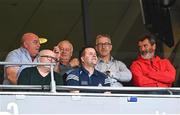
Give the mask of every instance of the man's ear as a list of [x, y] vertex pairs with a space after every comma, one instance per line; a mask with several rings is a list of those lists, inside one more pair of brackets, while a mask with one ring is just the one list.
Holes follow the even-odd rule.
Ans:
[[26, 42], [23, 42], [23, 45], [26, 49], [28, 47]]
[[110, 45], [110, 51], [112, 51], [112, 45]]
[[84, 58], [82, 57], [81, 57], [81, 62], [85, 63], [84, 62]]

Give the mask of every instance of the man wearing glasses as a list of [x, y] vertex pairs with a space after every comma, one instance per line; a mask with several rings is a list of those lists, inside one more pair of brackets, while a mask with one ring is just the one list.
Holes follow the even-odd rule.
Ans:
[[116, 60], [111, 56], [112, 47], [111, 40], [110, 36], [106, 34], [102, 34], [104, 35], [98, 35], [96, 38], [96, 45], [95, 47], [99, 55], [98, 64], [97, 62], [96, 69], [104, 73], [110, 78], [110, 82], [112, 87], [123, 87], [122, 82], [129, 82], [131, 80], [132, 76], [131, 72], [130, 71], [123, 62]]
[[[21, 85], [49, 85], [51, 81], [51, 69], [50, 65], [39, 65], [35, 67], [26, 68], [21, 72], [19, 77], [18, 80], [18, 84]], [[49, 50], [41, 50], [39, 54], [38, 59], [40, 63], [56, 63], [57, 61], [56, 55], [53, 51]], [[61, 77], [58, 73], [54, 72], [54, 80], [56, 81], [56, 85], [61, 85], [63, 84], [62, 75]]]

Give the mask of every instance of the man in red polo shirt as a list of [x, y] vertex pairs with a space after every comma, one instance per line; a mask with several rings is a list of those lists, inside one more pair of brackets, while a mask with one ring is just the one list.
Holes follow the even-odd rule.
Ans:
[[155, 40], [155, 36], [153, 36], [153, 35], [149, 33], [144, 36], [138, 42], [139, 51], [140, 53], [137, 59], [138, 60], [133, 61], [133, 62], [130, 68], [132, 73], [133, 77], [132, 81], [134, 86], [145, 87], [171, 87], [173, 82], [175, 81], [176, 70], [175, 69], [168, 59], [162, 59], [158, 56], [155, 55], [156, 44]]

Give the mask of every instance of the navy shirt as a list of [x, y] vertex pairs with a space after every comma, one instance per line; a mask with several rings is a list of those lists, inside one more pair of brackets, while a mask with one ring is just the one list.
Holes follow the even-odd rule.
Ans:
[[107, 76], [104, 74], [100, 72], [95, 69], [93, 74], [90, 76], [89, 77], [89, 72], [84, 68], [82, 67], [80, 67], [78, 68], [73, 71], [69, 73], [66, 79], [67, 83], [67, 85], [74, 86], [110, 86], [110, 82]]

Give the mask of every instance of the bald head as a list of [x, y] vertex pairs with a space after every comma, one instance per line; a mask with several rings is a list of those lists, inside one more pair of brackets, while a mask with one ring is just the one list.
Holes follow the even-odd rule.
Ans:
[[46, 49], [45, 50], [41, 50], [39, 53], [39, 56], [45, 55], [54, 56], [55, 58], [55, 54], [52, 50]]
[[25, 33], [22, 37], [21, 42], [23, 46], [23, 43], [26, 41], [31, 41], [33, 39], [38, 39], [39, 41], [39, 38], [36, 34], [32, 33]]
[[57, 60], [56, 55], [52, 50], [46, 49], [44, 50], [42, 50], [39, 52], [40, 62], [45, 62], [43, 63], [52, 62], [56, 62]]
[[21, 42], [21, 46], [26, 49], [27, 49], [27, 50], [32, 58], [33, 58], [39, 53], [40, 45], [39, 38], [36, 34], [32, 33], [25, 33], [22, 37]]

